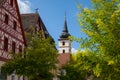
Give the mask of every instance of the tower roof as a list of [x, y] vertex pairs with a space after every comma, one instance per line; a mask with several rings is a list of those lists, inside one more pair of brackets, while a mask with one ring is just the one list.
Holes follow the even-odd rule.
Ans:
[[66, 16], [65, 15], [65, 19], [64, 26], [62, 32], [60, 36], [60, 38], [68, 38], [68, 36], [70, 36], [67, 26]]

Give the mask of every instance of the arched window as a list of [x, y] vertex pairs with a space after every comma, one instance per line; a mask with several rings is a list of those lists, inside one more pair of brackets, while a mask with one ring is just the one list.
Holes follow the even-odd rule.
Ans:
[[63, 50], [63, 53], [65, 53], [65, 50]]
[[65, 44], [65, 42], [62, 42], [63, 47]]

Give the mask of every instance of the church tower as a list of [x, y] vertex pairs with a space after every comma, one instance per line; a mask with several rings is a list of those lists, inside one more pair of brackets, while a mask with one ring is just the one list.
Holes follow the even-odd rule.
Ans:
[[58, 55], [59, 65], [59, 67], [63, 67], [61, 66], [63, 65], [70, 61], [71, 49], [71, 41], [68, 37], [70, 36], [67, 25], [66, 16], [65, 17], [64, 26], [61, 34], [59, 39], [58, 40], [58, 48], [59, 52], [58, 50], [59, 57]]

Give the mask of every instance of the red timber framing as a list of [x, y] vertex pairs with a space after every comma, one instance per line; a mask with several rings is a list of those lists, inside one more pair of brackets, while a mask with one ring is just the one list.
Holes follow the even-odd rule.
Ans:
[[5, 2], [1, 4], [0, 5], [0, 60], [2, 61], [6, 61], [11, 58], [11, 55], [8, 53], [13, 50], [13, 51], [17, 53], [17, 52], [21, 52], [24, 48], [25, 46], [26, 48], [26, 43], [24, 35], [24, 33], [21, 21], [20, 14], [17, 2], [17, 0], [5, 0]]

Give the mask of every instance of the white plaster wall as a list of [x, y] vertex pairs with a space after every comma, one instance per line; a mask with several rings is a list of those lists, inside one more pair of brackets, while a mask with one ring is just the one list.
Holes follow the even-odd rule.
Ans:
[[64, 45], [61, 43], [65, 42], [65, 45], [63, 46], [70, 46], [70, 42], [71, 44], [70, 40], [61, 40], [63, 41], [59, 41], [58, 44], [59, 48], [60, 47]]
[[66, 48], [59, 48], [59, 53], [63, 53], [63, 50], [65, 50], [65, 53], [70, 53], [70, 50], [69, 52], [70, 48], [68, 47]]
[[[59, 40], [58, 43], [58, 48], [59, 54], [63, 53], [63, 50], [65, 50], [65, 53], [71, 53], [71, 49], [70, 51], [71, 47], [71, 41], [69, 40]], [[65, 42], [65, 45], [63, 45], [63, 42]]]

